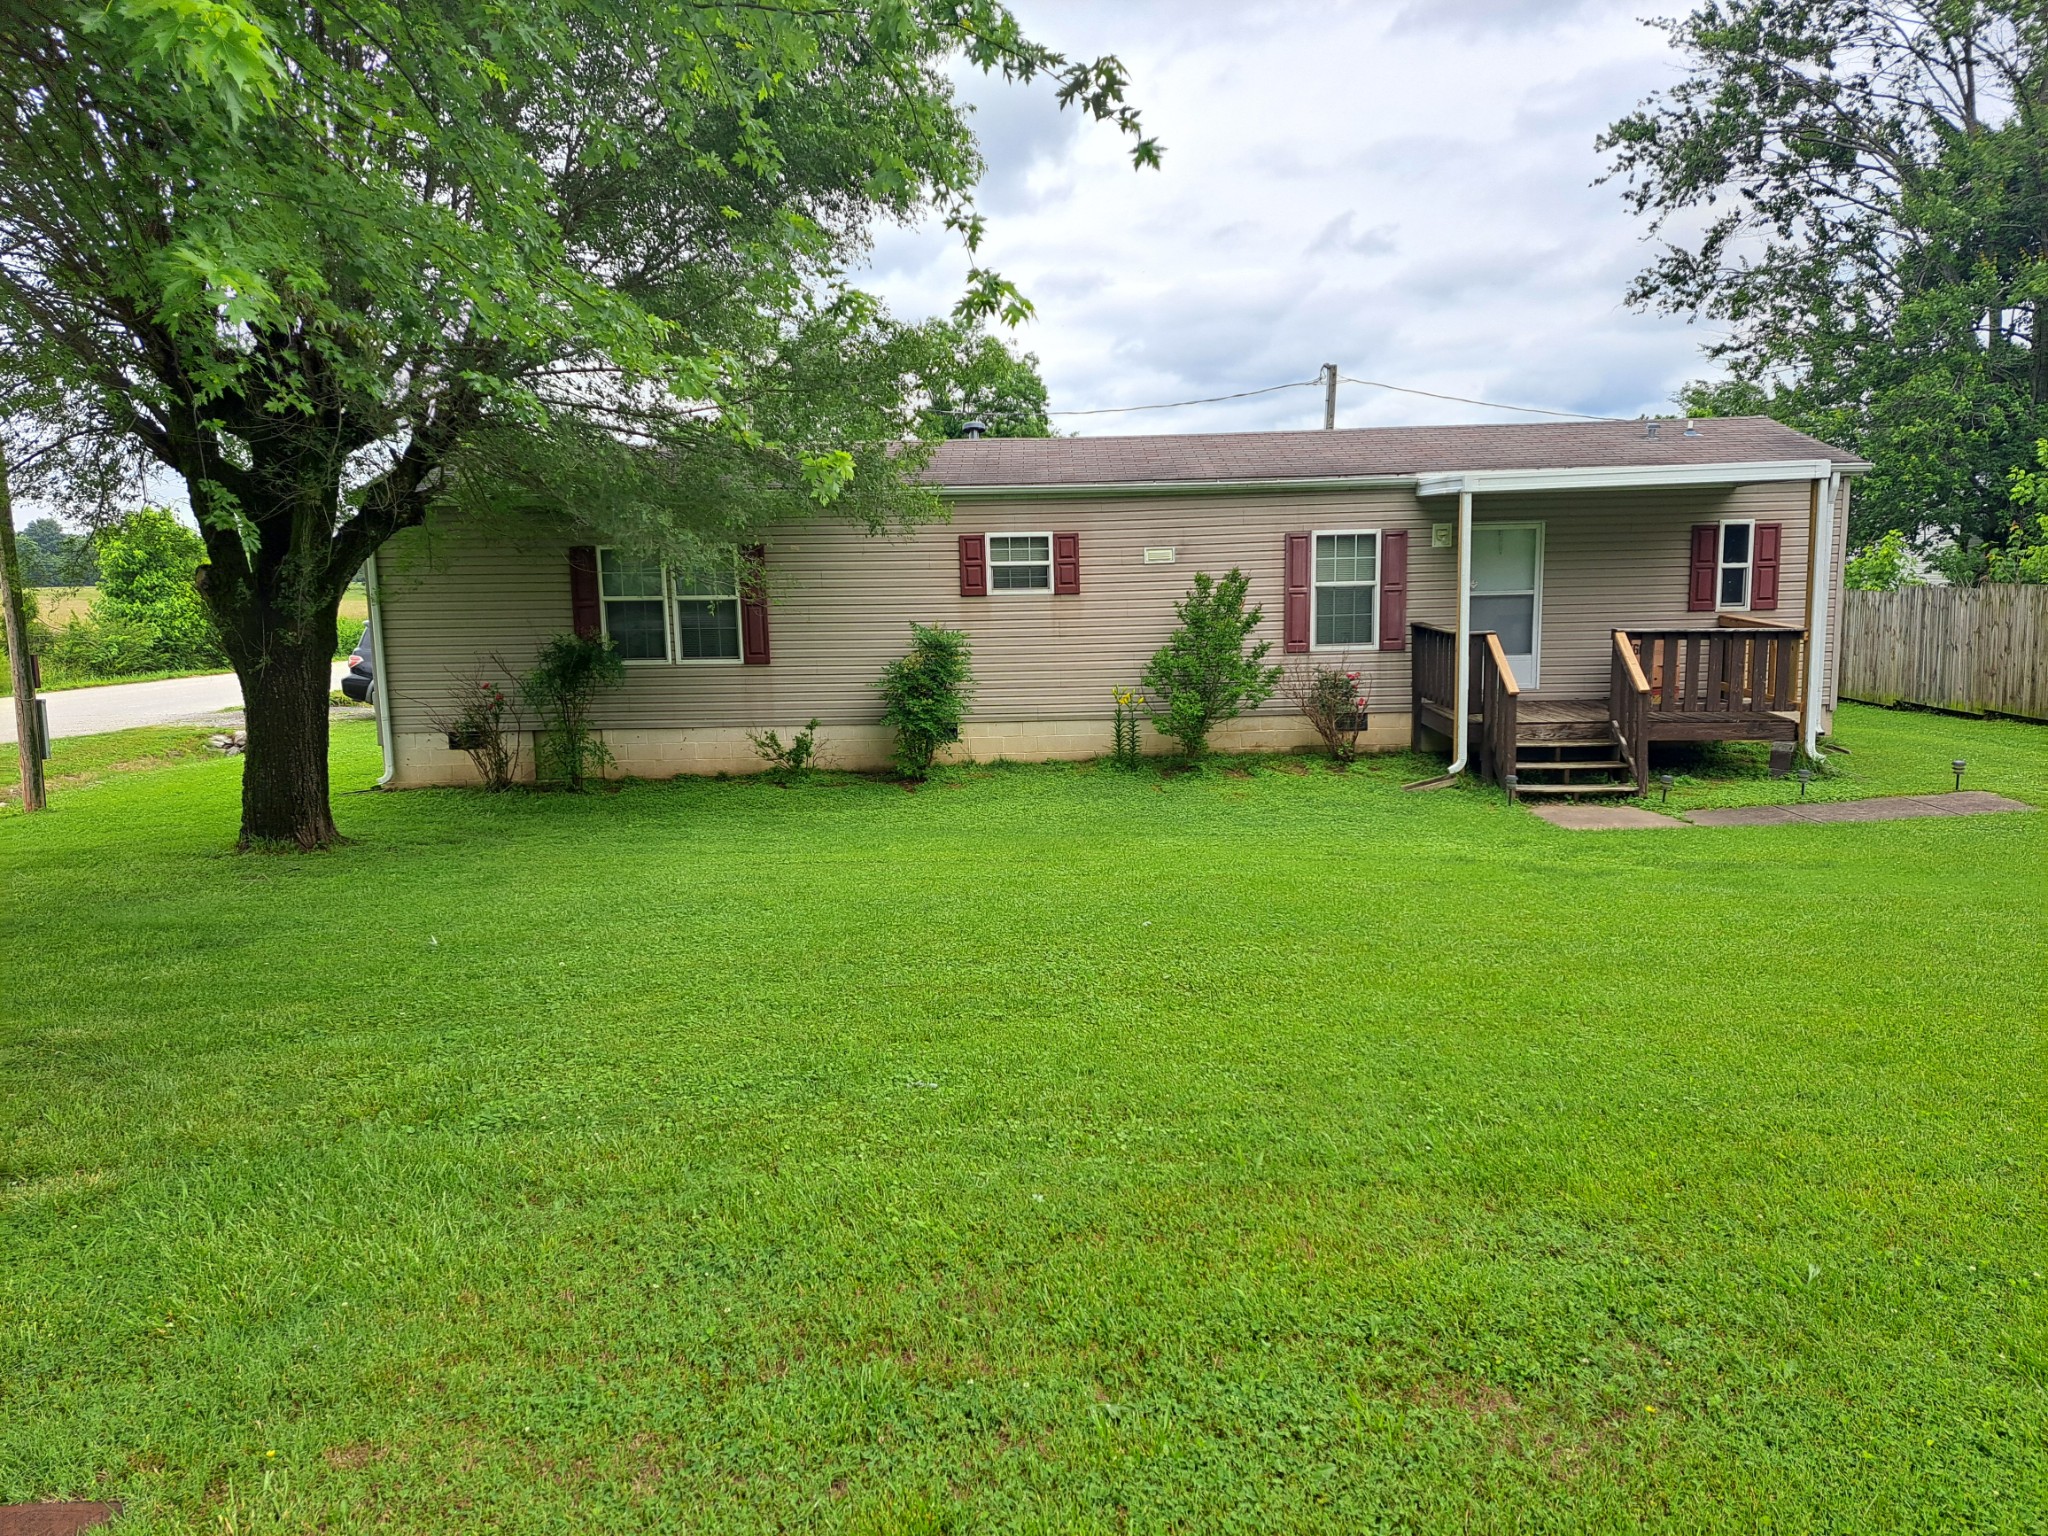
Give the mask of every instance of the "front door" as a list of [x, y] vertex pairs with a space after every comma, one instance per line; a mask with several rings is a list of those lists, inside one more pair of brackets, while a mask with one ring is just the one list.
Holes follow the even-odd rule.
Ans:
[[1543, 526], [1541, 522], [1476, 524], [1472, 531], [1470, 624], [1473, 631], [1495, 631], [1519, 686], [1531, 690], [1541, 685], [1539, 671]]

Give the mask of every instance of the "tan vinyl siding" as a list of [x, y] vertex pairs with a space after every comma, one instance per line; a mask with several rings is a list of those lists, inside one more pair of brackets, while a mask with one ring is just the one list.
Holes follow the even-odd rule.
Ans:
[[[602, 707], [602, 725], [617, 732], [727, 732], [819, 720], [836, 727], [872, 726], [881, 714], [874, 679], [906, 647], [910, 620], [965, 629], [972, 638], [977, 689], [971, 718], [991, 733], [1043, 722], [1045, 740], [1073, 745], [1108, 733], [1071, 724], [1108, 720], [1114, 688], [1136, 683], [1146, 661], [1174, 627], [1173, 607], [1197, 571], [1245, 570], [1277, 663], [1282, 656], [1284, 536], [1291, 531], [1409, 530], [1408, 618], [1453, 623], [1455, 550], [1431, 547], [1431, 525], [1455, 520], [1455, 501], [1395, 489], [960, 502], [951, 522], [881, 539], [830, 521], [781, 528], [766, 539], [772, 664], [702, 663], [633, 665], [623, 692]], [[1686, 608], [1691, 525], [1733, 516], [1783, 523], [1780, 605], [1770, 617], [1795, 626], [1805, 620], [1809, 482], [1795, 481], [1698, 490], [1480, 495], [1475, 521], [1543, 521], [1542, 695], [1604, 696], [1614, 627], [1712, 624]], [[523, 670], [546, 637], [571, 628], [566, 536], [535, 525], [484, 532], [403, 535], [378, 556], [383, 653], [378, 660], [395, 736], [425, 738], [464, 680], [480, 671]], [[1079, 533], [1082, 587], [1078, 595], [1008, 594], [961, 598], [956, 543], [962, 533]], [[1315, 661], [1361, 671], [1378, 723], [1409, 708], [1408, 652], [1313, 651]], [[1174, 548], [1173, 564], [1146, 564], [1145, 549]], [[1277, 699], [1262, 712], [1276, 730], [1289, 723]]]
[[[1613, 629], [1713, 625], [1716, 614], [1688, 610], [1691, 530], [1695, 524], [1749, 518], [1783, 525], [1778, 608], [1754, 615], [1796, 626], [1804, 625], [1810, 481], [1765, 483], [1712, 490], [1630, 491], [1591, 495], [1558, 493], [1481, 496], [1475, 502], [1474, 523], [1540, 521], [1545, 527], [1539, 697], [1603, 697], [1609, 688]], [[1411, 606], [1411, 616], [1449, 623], [1455, 615], [1425, 613]], [[1449, 561], [1452, 551], [1434, 551], [1438, 560]]]

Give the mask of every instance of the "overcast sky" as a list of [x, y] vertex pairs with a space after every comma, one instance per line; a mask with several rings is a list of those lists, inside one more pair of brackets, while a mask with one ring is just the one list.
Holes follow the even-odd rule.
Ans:
[[[1667, 408], [1680, 383], [1712, 371], [1699, 354], [1704, 328], [1626, 309], [1621, 296], [1652, 250], [1613, 186], [1597, 187], [1596, 134], [1645, 96], [1677, 79], [1675, 55], [1642, 18], [1671, 10], [1655, 0], [1093, 0], [1013, 0], [1038, 38], [1072, 55], [1117, 54], [1131, 70], [1131, 97], [1166, 148], [1163, 171], [1132, 171], [1121, 135], [1058, 110], [1044, 86], [1017, 88], [963, 74], [990, 169], [979, 198], [990, 225], [983, 258], [1025, 289], [1038, 315], [1012, 338], [1039, 355], [1056, 410], [1173, 401], [1310, 378], [1325, 361], [1356, 377], [1511, 403], [1625, 416]], [[883, 232], [865, 279], [905, 318], [944, 312], [958, 296], [967, 263], [952, 235], [930, 227]], [[1062, 429], [1087, 433], [1226, 430], [1321, 425], [1321, 395], [1306, 389], [1218, 406], [1057, 420]], [[1346, 385], [1340, 395], [1339, 425], [1529, 419]]]

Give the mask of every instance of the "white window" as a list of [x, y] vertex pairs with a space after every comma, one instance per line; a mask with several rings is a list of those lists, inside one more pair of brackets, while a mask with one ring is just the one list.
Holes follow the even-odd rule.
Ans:
[[1378, 531], [1317, 533], [1314, 537], [1313, 643], [1316, 648], [1376, 648], [1378, 643]]
[[665, 573], [659, 562], [635, 557], [616, 550], [599, 550], [601, 608], [604, 634], [612, 640], [621, 659], [628, 661], [667, 661], [669, 654]]
[[1756, 525], [1750, 520], [1721, 522], [1717, 574], [1717, 606], [1726, 609], [1745, 609], [1750, 605]]
[[730, 661], [741, 658], [740, 619], [737, 564], [727, 559], [697, 570], [678, 570], [672, 573], [677, 660], [685, 661], [709, 660]]
[[603, 631], [626, 662], [740, 661], [741, 653], [737, 562], [717, 559], [701, 569], [670, 570], [658, 562], [607, 548], [598, 551]]
[[1048, 534], [990, 534], [987, 539], [990, 588], [992, 592], [1052, 591], [1052, 536]]

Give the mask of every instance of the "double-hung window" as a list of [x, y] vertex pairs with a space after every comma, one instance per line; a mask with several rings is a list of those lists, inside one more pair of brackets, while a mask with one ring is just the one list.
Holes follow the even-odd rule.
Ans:
[[1316, 647], [1347, 648], [1375, 647], [1378, 642], [1378, 535], [1377, 531], [1318, 533], [1314, 539], [1313, 642]]
[[741, 658], [740, 613], [737, 566], [729, 559], [693, 569], [680, 569], [672, 572], [675, 610], [676, 651], [678, 660], [737, 660]]
[[665, 573], [660, 563], [608, 549], [599, 551], [603, 628], [623, 661], [667, 661], [669, 654]]
[[738, 568], [732, 560], [713, 560], [700, 567], [675, 569], [610, 548], [598, 551], [603, 628], [623, 660], [645, 662], [738, 661], [742, 659]]
[[988, 539], [989, 588], [995, 592], [1052, 591], [1052, 534], [989, 534]]
[[1750, 607], [1756, 525], [1750, 520], [1723, 521], [1720, 526], [1717, 578], [1717, 606], [1724, 609], [1745, 609]]

